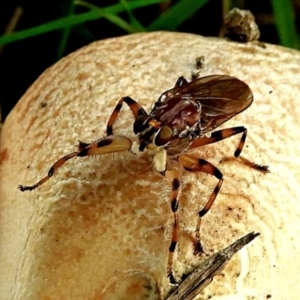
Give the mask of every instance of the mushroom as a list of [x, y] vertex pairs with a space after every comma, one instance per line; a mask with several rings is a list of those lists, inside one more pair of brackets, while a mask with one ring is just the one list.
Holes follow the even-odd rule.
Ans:
[[[260, 232], [260, 236], [231, 260], [222, 273], [203, 291], [202, 298], [217, 299], [221, 294], [223, 299], [266, 299], [297, 299], [300, 263], [299, 256], [300, 234], [300, 205], [298, 193], [300, 178], [299, 117], [300, 73], [300, 52], [271, 45], [245, 44], [181, 33], [155, 32], [137, 34], [95, 42], [64, 58], [44, 72], [28, 90], [8, 116], [2, 128], [0, 158], [0, 287], [2, 299], [151, 299], [165, 298], [171, 289], [166, 274], [166, 268], [173, 221], [168, 197], [170, 189], [169, 181], [153, 170], [152, 156], [137, 157], [128, 152], [96, 157], [74, 158], [66, 163], [51, 179], [34, 191], [22, 193], [17, 189], [18, 184], [32, 184], [44, 176], [55, 161], [64, 155], [74, 151], [78, 140], [91, 141], [104, 136], [107, 121], [118, 100], [127, 95], [135, 99], [148, 111], [162, 92], [174, 86], [177, 78], [183, 74], [189, 81], [196, 68], [196, 58], [204, 57], [205, 63], [199, 75], [225, 74], [236, 77], [248, 84], [254, 95], [254, 102], [248, 109], [221, 126], [222, 128], [240, 125], [248, 127], [248, 135], [243, 155], [251, 161], [269, 165], [271, 173], [265, 175], [254, 170], [232, 157], [238, 142], [238, 136], [211, 145], [198, 148], [194, 153], [216, 165], [224, 173], [224, 184], [213, 206], [202, 222], [201, 234], [205, 252], [211, 255], [250, 231]], [[197, 220], [197, 212], [205, 203], [216, 182], [212, 176], [200, 173], [185, 173], [179, 206], [180, 222], [180, 236], [174, 264], [176, 279], [192, 271], [206, 256], [193, 256], [192, 238]], [[130, 137], [134, 136], [132, 129], [133, 119], [128, 109], [124, 108], [115, 127], [116, 132]]]

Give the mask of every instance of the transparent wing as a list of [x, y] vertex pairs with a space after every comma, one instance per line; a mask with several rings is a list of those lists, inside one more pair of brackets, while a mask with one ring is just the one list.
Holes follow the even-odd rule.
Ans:
[[163, 102], [167, 102], [172, 99], [180, 97], [183, 100], [192, 101], [196, 102], [200, 110], [200, 126], [203, 132], [207, 132], [212, 130], [244, 110], [250, 106], [253, 100], [253, 95], [248, 85], [239, 79], [225, 75], [213, 75], [210, 76], [199, 78], [187, 83], [182, 86], [171, 89], [164, 93]]

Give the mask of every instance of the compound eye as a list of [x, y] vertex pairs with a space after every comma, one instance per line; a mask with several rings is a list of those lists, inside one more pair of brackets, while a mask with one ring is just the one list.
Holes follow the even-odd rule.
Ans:
[[157, 146], [163, 146], [169, 143], [173, 135], [173, 133], [172, 129], [168, 126], [162, 126], [156, 134], [154, 138], [154, 144]]
[[142, 116], [138, 116], [133, 125], [133, 130], [135, 134], [141, 133], [142, 132], [148, 128], [148, 121], [150, 117], [147, 115], [140, 115]]

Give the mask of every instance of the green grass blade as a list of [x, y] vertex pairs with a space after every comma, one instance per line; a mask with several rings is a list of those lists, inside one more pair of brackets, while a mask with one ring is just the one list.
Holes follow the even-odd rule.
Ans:
[[[99, 9], [93, 9], [92, 11], [85, 13], [73, 15], [62, 18], [31, 28], [25, 30], [0, 37], [0, 46], [9, 43], [17, 41], [23, 39], [31, 37], [48, 32], [65, 28], [76, 25], [81, 24], [88, 21], [94, 20], [105, 17], [105, 13], [116, 14], [122, 12], [126, 8], [121, 4], [116, 4], [105, 8], [101, 10]], [[161, 2], [164, 0], [147, 0], [147, 3], [143, 0], [136, 0], [128, 2], [128, 4], [131, 10], [143, 7], [147, 5], [156, 4]]]
[[[105, 18], [111, 22], [112, 23], [118, 26], [123, 29], [129, 33], [134, 33], [142, 30], [139, 29], [139, 28], [132, 25], [127, 22], [121, 18], [116, 14], [110, 13], [107, 9], [98, 7], [98, 6], [92, 4], [84, 1], [77, 1], [76, 3], [91, 10], [95, 10], [101, 12], [102, 15], [103, 13], [103, 18]], [[123, 5], [124, 9], [124, 11], [127, 11], [131, 9], [127, 7], [122, 3], [120, 4]]]
[[[62, 34], [60, 43], [58, 48], [57, 55], [57, 60], [58, 60], [62, 57], [63, 57], [67, 43], [69, 35], [70, 35], [72, 28], [71, 26], [64, 28]], [[69, 16], [74, 14], [75, 8], [75, 4], [74, 6], [73, 0], [70, 0], [69, 3], [69, 9], [68, 14]]]
[[129, 4], [127, 0], [119, 0], [120, 3], [124, 6], [126, 10], [130, 20], [130, 24], [139, 31], [142, 32], [142, 31], [146, 31], [146, 28], [137, 20], [132, 12], [132, 11], [129, 6]]
[[275, 21], [276, 26], [280, 41], [281, 44], [287, 47], [299, 49], [299, 45], [300, 45], [295, 26], [295, 18], [293, 10], [292, 1], [288, 0], [271, 0], [272, 4]]
[[164, 13], [155, 21], [147, 27], [148, 31], [163, 29], [170, 30], [174, 30], [182, 23], [187, 19], [192, 16], [195, 12], [208, 2], [210, 0], [182, 0], [176, 4], [171, 7]]
[[111, 22], [112, 23], [123, 29], [129, 33], [134, 33], [140, 31], [138, 28], [136, 28], [121, 18], [117, 15], [113, 14], [105, 14], [105, 18]]

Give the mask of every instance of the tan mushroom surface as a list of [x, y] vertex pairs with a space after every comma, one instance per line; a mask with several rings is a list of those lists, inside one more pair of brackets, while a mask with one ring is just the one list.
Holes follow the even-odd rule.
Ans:
[[[250, 231], [261, 232], [260, 236], [235, 256], [225, 269], [201, 295], [201, 299], [299, 299], [300, 241], [300, 199], [299, 195], [300, 177], [300, 52], [271, 45], [245, 44], [181, 33], [156, 32], [132, 35], [95, 42], [66, 57], [45, 71], [28, 90], [6, 119], [1, 135], [0, 166], [0, 289], [1, 299], [48, 299], [159, 299], [159, 292], [163, 298], [171, 290], [165, 273], [173, 221], [169, 201], [170, 182], [153, 171], [152, 157], [147, 156], [137, 157], [128, 152], [95, 157], [72, 158], [51, 179], [34, 191], [21, 193], [16, 187], [20, 184], [31, 185], [44, 177], [52, 164], [59, 158], [74, 151], [79, 140], [89, 142], [104, 136], [107, 121], [118, 100], [127, 95], [137, 100], [148, 111], [162, 92], [174, 86], [177, 78], [183, 74], [190, 81], [192, 72], [200, 71], [201, 75], [224, 74], [234, 76], [246, 82], [254, 93], [254, 102], [248, 109], [221, 126], [221, 128], [241, 125], [248, 128], [248, 137], [242, 154], [253, 162], [270, 165], [270, 173], [265, 175], [246, 166], [232, 157], [240, 137], [234, 137], [194, 151], [194, 155], [209, 160], [224, 173], [224, 184], [212, 208], [203, 219], [201, 231], [204, 248], [207, 254], [212, 254]], [[206, 202], [217, 180], [206, 174], [184, 173], [180, 205], [180, 237], [174, 267], [178, 279], [185, 273], [193, 270], [205, 256], [197, 257], [193, 256], [192, 237], [196, 222], [196, 213]], [[134, 137], [132, 130], [133, 118], [126, 106], [114, 129], [119, 134]], [[196, 58], [204, 55], [204, 67], [200, 70], [196, 69]]]

